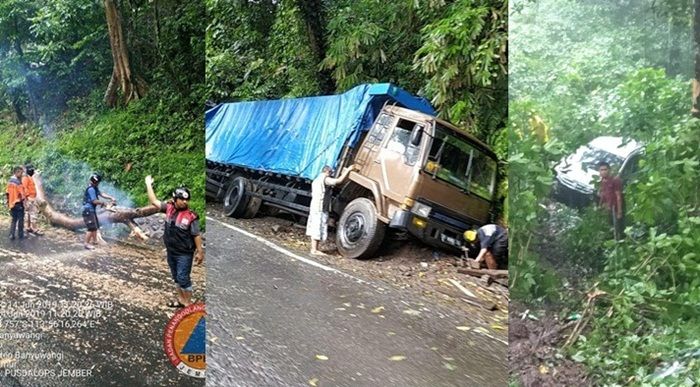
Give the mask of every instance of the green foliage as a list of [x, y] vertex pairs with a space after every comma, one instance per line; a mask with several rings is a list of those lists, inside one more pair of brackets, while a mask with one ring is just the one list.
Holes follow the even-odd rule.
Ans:
[[147, 205], [144, 181], [146, 174], [153, 174], [156, 180], [155, 188], [161, 198], [167, 198], [173, 188], [183, 183], [193, 191], [191, 206], [200, 214], [204, 214], [204, 140], [201, 111], [204, 100], [204, 42], [202, 38], [206, 21], [204, 3], [180, 0], [118, 2], [133, 72], [144, 78], [149, 87], [146, 97], [126, 106], [111, 110], [103, 107], [102, 98], [112, 73], [112, 55], [108, 39], [105, 11], [102, 1], [57, 0], [48, 2], [37, 0], [0, 0], [0, 143], [6, 148], [0, 157], [0, 167], [31, 161], [43, 172], [46, 188], [52, 200], [61, 210], [77, 216], [89, 174], [97, 170], [105, 176], [102, 189], [120, 197], [121, 205]]
[[82, 130], [67, 132], [60, 137], [56, 143], [57, 150], [70, 160], [81, 160], [95, 170], [104, 172], [106, 179], [130, 193], [138, 205], [147, 205], [147, 199], [143, 178], [151, 173], [156, 180], [154, 187], [160, 198], [168, 198], [173, 189], [180, 185], [186, 185], [191, 189], [193, 197], [191, 205], [199, 214], [204, 214], [204, 182], [202, 156], [204, 148], [204, 138], [200, 120], [189, 112], [174, 110], [172, 106], [156, 100], [145, 99], [132, 104], [124, 111], [117, 111], [98, 116], [84, 124]]
[[[47, 2], [38, 0], [0, 0], [0, 110], [11, 107], [17, 121], [29, 120], [42, 126], [49, 133], [51, 124], [66, 108], [66, 104], [75, 98], [85, 97], [96, 89], [104, 91], [109, 83], [112, 71], [112, 56], [108, 37], [104, 6], [101, 1], [56, 0]], [[126, 37], [133, 71], [143, 77], [154, 90], [170, 89], [171, 95], [192, 108], [199, 108], [203, 100], [204, 42], [200, 37], [204, 30], [205, 10], [202, 2], [175, 1], [120, 2], [123, 31]]]
[[505, 102], [507, 98], [506, 57], [507, 33], [507, 2], [462, 0], [451, 4], [441, 17], [422, 28], [422, 46], [416, 53], [414, 67], [429, 77], [424, 87], [425, 92], [435, 106], [442, 108], [443, 114], [447, 119], [470, 127], [484, 137], [503, 128], [503, 118], [508, 113]]
[[544, 144], [532, 133], [529, 122], [531, 117], [535, 114], [533, 104], [526, 102], [515, 102], [510, 105], [510, 144], [518, 144], [514, 153], [512, 146], [508, 163], [509, 179], [508, 186], [510, 190], [508, 197], [512, 215], [509, 219], [509, 240], [510, 250], [509, 267], [511, 271], [511, 288], [515, 297], [522, 300], [547, 298], [558, 287], [558, 282], [548, 270], [540, 264], [537, 255], [532, 253], [531, 247], [539, 236], [534, 233], [542, 226], [542, 219], [546, 217], [545, 209], [539, 205], [538, 199], [548, 196], [552, 182], [551, 162], [559, 157], [561, 153], [558, 143], [554, 141]]
[[[537, 234], [543, 226], [536, 221], [528, 223], [528, 218], [551, 222], [550, 214], [545, 213], [549, 198], [544, 189], [537, 190], [537, 179], [550, 180], [549, 169], [559, 158], [545, 152], [536, 152], [527, 137], [510, 142], [511, 155], [521, 166], [510, 163], [512, 213], [514, 252], [535, 262], [558, 248], [566, 252], [560, 259], [559, 265], [582, 264], [590, 268], [578, 287], [593, 287], [605, 292], [596, 302], [589, 327], [573, 346], [572, 359], [585, 363], [600, 385], [689, 385], [700, 376], [700, 363], [692, 352], [698, 348], [698, 330], [700, 250], [700, 199], [698, 195], [700, 123], [690, 117], [690, 86], [686, 80], [692, 73], [692, 53], [690, 49], [690, 2], [684, 0], [661, 2], [600, 1], [582, 2], [546, 0], [534, 2], [517, 1], [511, 25], [511, 42], [510, 115], [515, 133], [530, 133], [532, 124], [524, 118], [537, 114], [551, 127], [550, 135], [566, 154], [595, 137], [602, 135], [615, 135], [634, 139], [646, 145], [639, 169], [625, 185], [627, 239], [613, 242], [605, 217], [590, 208], [572, 219], [569, 225], [558, 227], [552, 249], [543, 251], [521, 242], [524, 236]], [[532, 303], [547, 291], [534, 287], [518, 293], [519, 300]], [[677, 361], [682, 367], [663, 379], [656, 376]], [[537, 271], [530, 262], [521, 263], [522, 270]], [[520, 191], [524, 187], [529, 204], [520, 200]]]

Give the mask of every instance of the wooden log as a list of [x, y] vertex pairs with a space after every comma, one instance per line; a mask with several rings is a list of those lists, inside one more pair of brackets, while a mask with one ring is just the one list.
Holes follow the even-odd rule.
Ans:
[[457, 273], [472, 275], [480, 278], [484, 275], [488, 275], [492, 278], [496, 279], [503, 278], [508, 278], [508, 270], [500, 270], [482, 269], [464, 268], [457, 269]]
[[[57, 211], [52, 207], [46, 198], [42, 180], [39, 174], [35, 173], [33, 177], [35, 183], [37, 194], [36, 202], [40, 212], [45, 216], [49, 223], [53, 226], [65, 228], [74, 231], [84, 228], [85, 224], [82, 218], [75, 218]], [[98, 214], [98, 220], [101, 224], [118, 223], [126, 224], [135, 232], [139, 234], [144, 233], [133, 223], [133, 219], [152, 215], [159, 212], [158, 208], [153, 205], [139, 208], [125, 208], [113, 209]]]

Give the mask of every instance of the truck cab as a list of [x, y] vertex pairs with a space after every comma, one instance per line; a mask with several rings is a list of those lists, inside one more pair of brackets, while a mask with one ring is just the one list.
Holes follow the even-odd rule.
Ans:
[[338, 225], [337, 246], [343, 255], [362, 259], [373, 255], [383, 239], [386, 227], [407, 231], [425, 243], [441, 248], [458, 249], [463, 246], [463, 231], [488, 223], [492, 211], [496, 181], [497, 156], [484, 144], [472, 136], [448, 123], [433, 116], [397, 106], [384, 106], [355, 151], [349, 152], [343, 160], [343, 165], [354, 164], [357, 169], [349, 175], [349, 181], [338, 195], [335, 208], [342, 212]]

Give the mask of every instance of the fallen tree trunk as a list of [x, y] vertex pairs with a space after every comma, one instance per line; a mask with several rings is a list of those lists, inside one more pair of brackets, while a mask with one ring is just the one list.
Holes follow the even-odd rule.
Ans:
[[[41, 177], [37, 173], [33, 177], [36, 187], [37, 196], [36, 200], [38, 208], [52, 226], [60, 227], [75, 231], [86, 227], [82, 218], [75, 218], [57, 211], [52, 207], [46, 198]], [[98, 220], [101, 224], [118, 223], [125, 224], [130, 227], [136, 236], [141, 238], [145, 235], [141, 229], [134, 223], [133, 219], [137, 218], [144, 217], [158, 213], [159, 209], [154, 206], [149, 206], [138, 208], [123, 208], [103, 212], [98, 214]]]

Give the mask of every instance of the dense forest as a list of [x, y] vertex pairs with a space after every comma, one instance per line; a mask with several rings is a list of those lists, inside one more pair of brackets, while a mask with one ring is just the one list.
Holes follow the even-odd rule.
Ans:
[[202, 2], [146, 0], [52, 0], [0, 0], [0, 143], [4, 149], [0, 154], [1, 176], [8, 177], [12, 166], [30, 161], [41, 171], [54, 201], [63, 201], [63, 210], [76, 214], [89, 175], [93, 170], [103, 174], [106, 184], [104, 191], [118, 193], [122, 205], [143, 205], [147, 202], [143, 178], [147, 173], [155, 176], [157, 193], [164, 198], [176, 185], [187, 184], [193, 191], [193, 207], [203, 213], [203, 160], [204, 54], [205, 8]]
[[[560, 342], [562, 354], [583, 366], [597, 385], [695, 385], [700, 379], [700, 253], [700, 214], [699, 177], [700, 122], [691, 115], [691, 81], [694, 76], [693, 4], [690, 0], [644, 1], [619, 0], [615, 1], [524, 0], [513, 2], [510, 23], [510, 155], [511, 281], [515, 312], [538, 310], [564, 323], [569, 321], [568, 342]], [[554, 180], [553, 166], [563, 157], [602, 134], [636, 140], [645, 146], [639, 169], [624, 187], [626, 238], [615, 242], [604, 214], [595, 208], [572, 209], [555, 202], [550, 195]], [[538, 372], [551, 376], [556, 364], [541, 364]]]
[[280, 98], [327, 94], [342, 92], [362, 83], [389, 82], [430, 99], [442, 117], [469, 130], [494, 147], [501, 158], [506, 155], [505, 124], [507, 109], [507, 2], [494, 0], [404, 0], [388, 2], [373, 0], [319, 0], [309, 1], [289, 0], [235, 1], [207, 0], [211, 22], [207, 29], [207, 96], [215, 102]]

